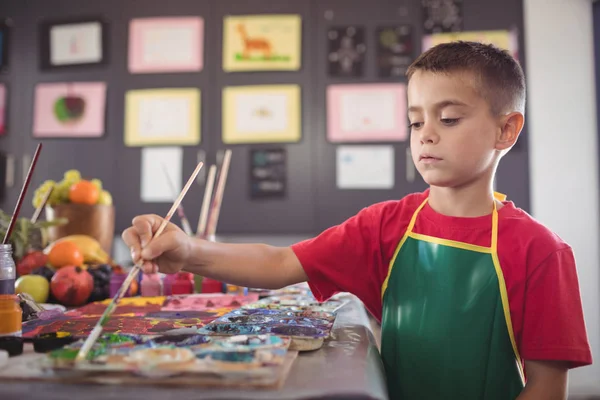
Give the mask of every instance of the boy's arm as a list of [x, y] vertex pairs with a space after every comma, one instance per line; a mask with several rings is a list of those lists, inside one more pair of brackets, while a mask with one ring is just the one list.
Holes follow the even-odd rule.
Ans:
[[525, 369], [527, 372], [527, 383], [523, 391], [517, 398], [517, 400], [535, 400], [539, 399], [552, 400], [567, 400], [567, 394], [568, 363], [564, 362], [546, 361], [525, 361]]
[[235, 244], [219, 243], [202, 240], [194, 240], [191, 251], [190, 265], [183, 268], [189, 272], [237, 285], [248, 287], [271, 289], [277, 289], [290, 285], [306, 281], [308, 279], [300, 262], [290, 247], [277, 247], [261, 244]]

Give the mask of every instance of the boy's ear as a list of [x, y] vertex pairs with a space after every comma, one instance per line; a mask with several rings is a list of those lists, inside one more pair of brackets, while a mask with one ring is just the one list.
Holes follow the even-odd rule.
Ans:
[[496, 150], [506, 150], [511, 148], [517, 140], [522, 130], [524, 123], [524, 115], [520, 112], [512, 112], [501, 117], [500, 122], [500, 130], [496, 142]]

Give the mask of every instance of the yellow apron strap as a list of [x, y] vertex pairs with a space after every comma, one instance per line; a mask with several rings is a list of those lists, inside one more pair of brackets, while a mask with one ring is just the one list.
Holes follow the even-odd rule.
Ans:
[[500, 201], [505, 201], [507, 197], [506, 195], [499, 192], [494, 192], [494, 198]]

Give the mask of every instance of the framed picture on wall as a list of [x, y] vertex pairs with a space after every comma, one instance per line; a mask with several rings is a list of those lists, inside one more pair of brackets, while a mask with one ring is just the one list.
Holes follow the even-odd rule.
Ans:
[[201, 71], [203, 64], [203, 46], [204, 20], [199, 17], [169, 17], [165, 18], [141, 18], [131, 20], [129, 28], [129, 53], [128, 57], [129, 73], [169, 73]]
[[105, 127], [106, 83], [102, 82], [54, 82], [36, 84], [35, 93], [33, 132], [33, 136], [39, 138], [97, 138], [103, 136]]
[[7, 19], [0, 21], [0, 72], [7, 70], [9, 62], [9, 45], [10, 27], [9, 22]]
[[258, 86], [232, 86], [224, 88], [222, 102], [222, 143], [233, 144], [298, 142], [301, 138], [301, 90], [299, 85], [260, 85]]
[[89, 18], [62, 20], [50, 20], [42, 22], [40, 26], [40, 65], [43, 70], [58, 69], [77, 67], [87, 67], [105, 65], [108, 61], [108, 29], [107, 24], [102, 18]]
[[191, 146], [198, 145], [201, 141], [201, 90], [196, 88], [162, 88], [160, 89], [147, 89], [131, 90], [126, 93], [125, 128], [125, 135], [124, 139], [125, 145], [129, 147], [150, 146]]
[[407, 119], [406, 90], [405, 84], [338, 84], [327, 87], [327, 116], [328, 120], [327, 135], [330, 142], [390, 142], [405, 141], [408, 137]]

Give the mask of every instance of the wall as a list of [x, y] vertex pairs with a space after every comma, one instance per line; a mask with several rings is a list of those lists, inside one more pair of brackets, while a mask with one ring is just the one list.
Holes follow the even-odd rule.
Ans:
[[[10, 82], [9, 134], [0, 140], [0, 148], [17, 156], [16, 186], [10, 189], [5, 202], [0, 202], [0, 208], [12, 208], [19, 193], [19, 183], [24, 172], [22, 161], [32, 154], [39, 139], [31, 136], [35, 85], [40, 82], [52, 82], [101, 80], [107, 82], [106, 136], [96, 139], [47, 139], [31, 184], [32, 190], [46, 179], [60, 180], [65, 169], [78, 168], [86, 177], [99, 177], [113, 194], [117, 215], [116, 233], [122, 231], [136, 214], [145, 213], [167, 214], [169, 203], [145, 203], [140, 200], [140, 149], [123, 147], [124, 94], [126, 90], [153, 87], [196, 87], [202, 89], [202, 143], [198, 146], [187, 146], [184, 150], [183, 171], [184, 181], [196, 165], [198, 149], [205, 150], [209, 163], [214, 162], [216, 152], [224, 148], [221, 138], [221, 89], [225, 86], [244, 84], [297, 83], [303, 87], [303, 137], [300, 143], [285, 144], [288, 154], [288, 196], [283, 199], [253, 201], [248, 194], [248, 165], [250, 145], [227, 146], [234, 151], [217, 232], [224, 234], [299, 234], [312, 235], [353, 215], [361, 208], [376, 202], [397, 198], [426, 187], [420, 177], [411, 182], [406, 177], [406, 142], [391, 143], [395, 151], [395, 188], [379, 190], [341, 190], [336, 187], [336, 146], [326, 140], [326, 85], [338, 83], [362, 83], [383, 81], [376, 74], [375, 27], [391, 24], [411, 24], [416, 56], [420, 50], [422, 34], [420, 0], [170, 0], [145, 0], [143, 8], [135, 0], [107, 0], [82, 4], [81, 0], [0, 0], [0, 16], [11, 16], [14, 23], [12, 65], [8, 74], [0, 74], [0, 81]], [[301, 71], [291, 72], [224, 73], [221, 66], [222, 16], [247, 13], [299, 13], [303, 19], [303, 64]], [[127, 69], [127, 35], [129, 19], [162, 15], [199, 15], [205, 18], [205, 68], [199, 73], [130, 75]], [[79, 15], [104, 16], [109, 24], [109, 64], [100, 68], [79, 68], [61, 71], [41, 71], [38, 66], [38, 25], [40, 21], [62, 19]], [[364, 76], [358, 79], [331, 77], [326, 73], [327, 31], [331, 26], [364, 25], [368, 49]], [[522, 0], [469, 1], [464, 10], [464, 30], [516, 29], [519, 33], [519, 47], [523, 55]], [[520, 139], [519, 148], [509, 154], [499, 170], [497, 188], [525, 209], [529, 210], [527, 132]], [[196, 225], [203, 193], [203, 186], [193, 185], [183, 202], [188, 218]], [[22, 210], [23, 215], [32, 215], [31, 201], [27, 199]]]
[[525, 31], [529, 96], [528, 112], [530, 144], [530, 170], [532, 214], [572, 245], [577, 259], [586, 322], [595, 360], [595, 365], [573, 371], [570, 381], [571, 393], [600, 394], [600, 348], [599, 273], [598, 158], [594, 63], [592, 16], [592, 4], [590, 0], [524, 0]]

